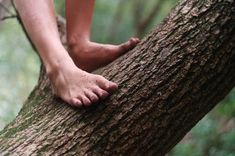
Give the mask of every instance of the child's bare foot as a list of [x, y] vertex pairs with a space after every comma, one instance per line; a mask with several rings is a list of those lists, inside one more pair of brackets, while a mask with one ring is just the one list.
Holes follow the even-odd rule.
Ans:
[[69, 53], [75, 63], [79, 68], [84, 70], [90, 72], [101, 67], [106, 65], [111, 62], [117, 58], [121, 55], [127, 52], [132, 49], [139, 43], [139, 39], [137, 38], [132, 38], [128, 41], [119, 45], [112, 45], [100, 44], [84, 40], [76, 39], [73, 40], [69, 45]]
[[107, 80], [103, 77], [99, 75], [91, 74], [81, 70], [78, 68], [73, 64], [68, 63], [64, 63], [54, 70], [50, 71], [49, 74], [48, 74], [51, 80], [55, 94], [71, 105], [76, 106], [88, 106], [102, 99], [105, 99], [109, 94], [117, 89], [117, 85], [114, 83]]

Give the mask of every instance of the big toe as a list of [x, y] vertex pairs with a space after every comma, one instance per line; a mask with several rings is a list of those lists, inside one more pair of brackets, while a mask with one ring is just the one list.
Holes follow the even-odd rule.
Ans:
[[79, 107], [81, 107], [82, 106], [82, 102], [78, 99], [76, 98], [72, 98], [69, 103], [74, 106]]
[[109, 81], [102, 77], [100, 77], [97, 82], [98, 82], [98, 85], [104, 90], [110, 93], [115, 92], [113, 91], [117, 90], [118, 86], [116, 83]]
[[103, 89], [109, 92], [110, 93], [111, 93], [117, 90], [118, 86], [117, 84], [110, 81], [106, 82], [103, 86]]
[[110, 82], [109, 81], [108, 88], [107, 86], [108, 91], [113, 92], [116, 90], [117, 90], [118, 86], [116, 83]]
[[129, 39], [129, 41], [131, 45], [136, 46], [140, 41], [140, 39], [135, 37], [133, 37]]
[[134, 48], [140, 41], [138, 38], [131, 38], [126, 42], [124, 43], [119, 46], [120, 48], [121, 49], [123, 50], [121, 51], [125, 51], [123, 52], [128, 51]]

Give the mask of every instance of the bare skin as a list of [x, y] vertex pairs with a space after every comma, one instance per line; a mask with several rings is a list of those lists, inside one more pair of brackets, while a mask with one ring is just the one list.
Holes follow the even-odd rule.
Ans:
[[[71, 105], [76, 106], [81, 106], [83, 105], [88, 106], [102, 99], [104, 99], [111, 93], [117, 89], [117, 84], [106, 79], [102, 76], [88, 73], [87, 71], [92, 71], [110, 62], [136, 45], [139, 39], [133, 39], [119, 46], [105, 45], [97, 44], [89, 41], [90, 29], [94, 4], [94, 0], [76, 0], [76, 7], [72, 5], [74, 0], [66, 0], [66, 6], [67, 10], [66, 15], [68, 19], [68, 33], [69, 49], [71, 49], [70, 56], [62, 45], [59, 38], [59, 34], [56, 23], [54, 7], [54, 3], [53, 0], [17, 0], [15, 2], [25, 27], [28, 33], [35, 45], [42, 59], [56, 95]], [[84, 19], [78, 18], [74, 15], [78, 11], [80, 6], [87, 7], [82, 14], [80, 12], [78, 16], [84, 16]], [[89, 62], [95, 62], [90, 65]], [[78, 40], [75, 36], [79, 37]]]
[[118, 45], [111, 45], [95, 43], [90, 41], [90, 34], [92, 19], [95, 0], [66, 0], [66, 10], [67, 30], [67, 34], [68, 32], [67, 38], [69, 45], [69, 53], [72, 58], [77, 66], [82, 69], [90, 72], [98, 68], [106, 65], [111, 62], [124, 53], [130, 50], [136, 46], [139, 42], [139, 38], [132, 38], [128, 41], [122, 44]]
[[[128, 41], [120, 45], [115, 45], [101, 44], [89, 41], [84, 41], [76, 40], [76, 43], [72, 44], [69, 45], [69, 53], [71, 57], [79, 68], [84, 70], [90, 72], [96, 69], [104, 66], [111, 62], [123, 54], [135, 47], [138, 42], [139, 44], [139, 39], [135, 38], [132, 38]], [[91, 61], [94, 60], [96, 61]]]

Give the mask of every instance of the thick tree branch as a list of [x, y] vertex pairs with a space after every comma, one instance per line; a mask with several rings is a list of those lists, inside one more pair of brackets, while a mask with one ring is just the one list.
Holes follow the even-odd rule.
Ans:
[[17, 118], [0, 133], [0, 150], [3, 154], [28, 155], [133, 155], [164, 155], [205, 115], [221, 100], [225, 97], [235, 84], [235, 1], [227, 0], [216, 1], [206, 0], [183, 0], [159, 26], [154, 30], [132, 51], [124, 55], [98, 73], [113, 81], [119, 83], [119, 90], [106, 100], [86, 109], [82, 108], [74, 108], [55, 98], [51, 90], [49, 81], [43, 69], [40, 78], [39, 83], [27, 100]]

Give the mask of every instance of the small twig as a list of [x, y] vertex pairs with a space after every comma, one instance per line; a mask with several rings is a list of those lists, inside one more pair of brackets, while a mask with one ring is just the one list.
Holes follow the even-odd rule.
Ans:
[[1, 3], [0, 2], [0, 7], [2, 7], [8, 14], [13, 15], [15, 14], [11, 12], [6, 6]]
[[11, 12], [6, 6], [1, 3], [0, 2], [0, 7], [3, 8], [4, 11], [8, 13], [6, 14], [10, 14], [6, 16], [0, 18], [0, 21], [5, 21], [3, 20], [15, 18], [17, 17], [17, 15]]
[[13, 15], [9, 16], [5, 16], [0, 19], [0, 21], [3, 21], [8, 19], [17, 18], [17, 15]]

